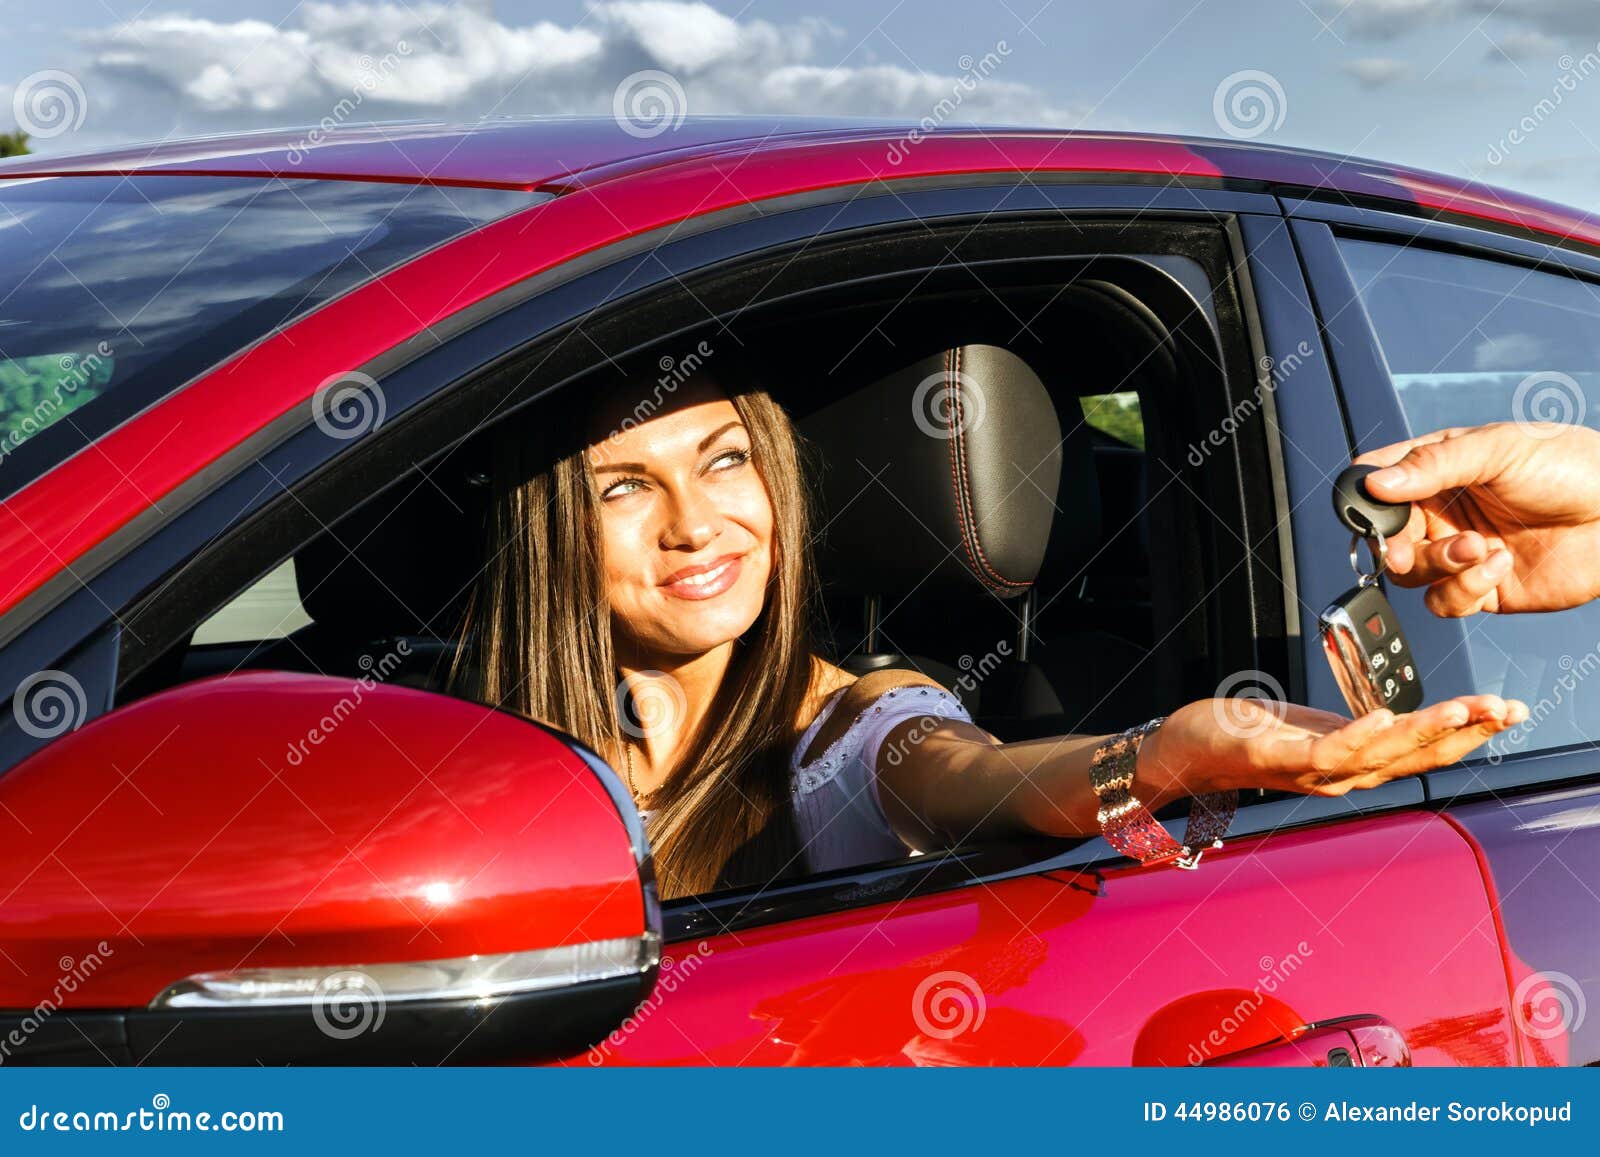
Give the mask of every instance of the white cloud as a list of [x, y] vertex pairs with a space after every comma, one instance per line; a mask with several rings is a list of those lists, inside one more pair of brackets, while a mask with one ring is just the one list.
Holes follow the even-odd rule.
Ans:
[[1562, 55], [1563, 40], [1536, 31], [1518, 30], [1503, 33], [1489, 37], [1492, 43], [1485, 51], [1485, 58], [1491, 61], [1524, 60], [1554, 62]]
[[1342, 70], [1356, 78], [1364, 87], [1377, 88], [1388, 86], [1408, 78], [1412, 73], [1412, 67], [1405, 61], [1384, 57], [1370, 57], [1350, 61], [1341, 65]]
[[179, 14], [153, 14], [77, 34], [86, 58], [73, 70], [90, 96], [85, 129], [41, 144], [53, 152], [117, 140], [315, 123], [359, 90], [359, 120], [527, 113], [609, 113], [620, 82], [648, 68], [670, 73], [684, 89], [689, 113], [765, 113], [848, 114], [1075, 126], [1088, 107], [1060, 107], [1031, 85], [1005, 79], [1006, 55], [991, 44], [972, 44], [971, 57], [993, 64], [982, 78], [964, 86], [959, 72], [931, 74], [895, 64], [830, 65], [829, 48], [842, 55], [848, 43], [839, 29], [813, 17], [785, 23], [735, 18], [699, 0], [606, 0], [590, 4], [578, 21], [507, 25], [466, 7], [438, 3], [364, 2], [342, 5], [310, 0], [280, 27], [257, 20], [220, 21]]
[[1330, 0], [1320, 6], [1329, 22], [1346, 27], [1358, 37], [1381, 40], [1394, 39], [1426, 26], [1452, 18], [1459, 14], [1459, 0]]
[[1492, 21], [1513, 25], [1569, 43], [1586, 40], [1591, 46], [1600, 39], [1600, 5], [1593, 0], [1324, 0], [1320, 7], [1326, 19], [1338, 27], [1347, 28], [1357, 36], [1377, 40], [1395, 39], [1429, 26], [1456, 21], [1470, 21], [1474, 26]]

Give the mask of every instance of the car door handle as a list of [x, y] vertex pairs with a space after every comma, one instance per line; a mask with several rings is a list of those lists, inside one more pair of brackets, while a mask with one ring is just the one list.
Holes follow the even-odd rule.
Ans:
[[1287, 1039], [1221, 1057], [1209, 1063], [1209, 1067], [1411, 1067], [1411, 1054], [1403, 1035], [1393, 1026], [1375, 1016], [1357, 1015], [1307, 1025]]

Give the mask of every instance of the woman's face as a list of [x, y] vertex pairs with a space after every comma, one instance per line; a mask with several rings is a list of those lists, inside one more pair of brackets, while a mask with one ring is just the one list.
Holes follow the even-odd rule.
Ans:
[[761, 613], [772, 565], [773, 513], [768, 493], [753, 461], [750, 436], [730, 399], [709, 387], [683, 398], [683, 404], [601, 439], [586, 450], [599, 492], [605, 572], [611, 613], [623, 647], [630, 643], [645, 654], [698, 655], [738, 638]]

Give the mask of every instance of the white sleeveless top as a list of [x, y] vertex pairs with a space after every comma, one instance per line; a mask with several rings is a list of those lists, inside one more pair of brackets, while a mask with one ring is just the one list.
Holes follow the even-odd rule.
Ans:
[[[790, 759], [792, 795], [800, 845], [811, 873], [902, 857], [911, 852], [891, 828], [880, 801], [876, 770], [883, 741], [894, 728], [909, 721], [924, 719], [929, 730], [937, 719], [973, 720], [958, 698], [946, 690], [925, 685], [911, 685], [886, 690], [861, 711], [848, 728], [831, 746], [804, 765], [800, 762], [814, 736], [837, 705], [846, 688], [833, 692], [800, 738]], [[914, 726], [908, 736], [897, 741], [902, 758], [925, 730]]]
[[[846, 688], [834, 691], [799, 738], [790, 759], [791, 789], [799, 843], [809, 872], [816, 873], [915, 854], [894, 832], [885, 815], [878, 792], [876, 764], [885, 738], [897, 725], [919, 720], [951, 719], [972, 723], [970, 713], [950, 691], [926, 685], [911, 685], [886, 690], [859, 712], [856, 719], [831, 746], [803, 765], [801, 761], [815, 735], [837, 705]], [[909, 736], [900, 740], [905, 755], [922, 728], [913, 728]], [[640, 816], [647, 824], [653, 812], [641, 809]]]

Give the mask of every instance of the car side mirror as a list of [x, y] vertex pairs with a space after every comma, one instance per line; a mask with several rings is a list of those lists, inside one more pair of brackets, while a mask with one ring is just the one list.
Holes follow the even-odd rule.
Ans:
[[660, 915], [643, 827], [616, 774], [585, 746], [551, 729], [467, 701], [377, 682], [278, 672], [249, 672], [189, 683], [119, 708], [56, 740], [0, 777], [0, 940], [9, 963], [0, 971], [0, 1063], [419, 1063], [545, 1059], [578, 1053], [618, 1026], [653, 988], [660, 954]]

